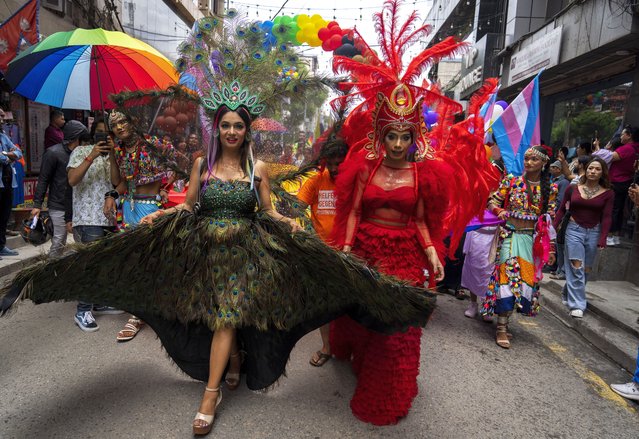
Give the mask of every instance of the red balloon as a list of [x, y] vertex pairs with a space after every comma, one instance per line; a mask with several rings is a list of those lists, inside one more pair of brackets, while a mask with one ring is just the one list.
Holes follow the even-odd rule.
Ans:
[[187, 124], [189, 120], [189, 118], [187, 114], [183, 113], [178, 113], [175, 117], [177, 122], [179, 126], [183, 126]]
[[188, 108], [188, 104], [186, 101], [182, 100], [174, 100], [171, 106], [175, 109], [177, 113], [182, 113], [186, 112]]
[[336, 21], [332, 21], [328, 23], [326, 27], [329, 29], [330, 29], [335, 26], [339, 26], [337, 22]]
[[164, 122], [164, 129], [167, 131], [171, 132], [175, 130], [177, 126], [177, 121], [175, 117], [171, 116], [166, 116]]
[[324, 28], [320, 28], [318, 32], [318, 36], [321, 41], [324, 41], [330, 38], [331, 34], [330, 30], [328, 28], [322, 27]]
[[175, 134], [180, 135], [181, 135], [185, 134], [186, 130], [186, 127], [182, 126], [177, 126], [175, 130]]
[[330, 27], [330, 31], [331, 35], [339, 35], [341, 38], [342, 34], [342, 30], [338, 25], [331, 28]]
[[322, 46], [321, 46], [324, 51], [330, 51], [332, 50], [330, 44], [330, 39], [329, 39], [322, 41]]
[[163, 112], [164, 116], [168, 117], [172, 117], [176, 116], [177, 112], [173, 107], [169, 106], [170, 107], [166, 107]]
[[159, 115], [155, 120], [155, 126], [161, 129], [164, 124], [164, 121], [165, 117], [161, 115]]
[[342, 39], [341, 35], [332, 35], [330, 39], [328, 40], [329, 44], [330, 50], [333, 51], [342, 45]]

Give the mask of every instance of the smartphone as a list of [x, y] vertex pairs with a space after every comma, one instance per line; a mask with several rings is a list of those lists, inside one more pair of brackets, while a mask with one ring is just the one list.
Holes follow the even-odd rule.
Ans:
[[[94, 134], [95, 142], [97, 143], [102, 142], [106, 142], [108, 137], [108, 134], [103, 132], [97, 132]], [[109, 154], [106, 152], [100, 152], [101, 156], [106, 156]]]

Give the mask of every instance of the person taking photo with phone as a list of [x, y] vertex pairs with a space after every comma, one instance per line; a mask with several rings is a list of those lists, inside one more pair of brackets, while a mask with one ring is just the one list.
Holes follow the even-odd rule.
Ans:
[[[73, 189], [73, 234], [76, 242], [87, 243], [97, 240], [105, 236], [112, 224], [112, 219], [107, 218], [103, 213], [104, 194], [112, 189], [110, 178], [110, 163], [108, 155], [113, 148], [114, 142], [107, 134], [105, 121], [99, 120], [92, 125], [92, 138], [89, 144], [79, 144], [71, 153], [67, 167], [69, 184]], [[80, 329], [86, 332], [96, 332], [99, 328], [94, 318], [94, 314], [119, 314], [123, 312], [110, 307], [93, 304], [79, 301], [74, 320]]]

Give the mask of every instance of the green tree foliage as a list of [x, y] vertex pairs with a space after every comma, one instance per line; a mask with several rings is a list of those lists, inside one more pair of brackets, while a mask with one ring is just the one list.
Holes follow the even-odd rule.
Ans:
[[610, 112], [596, 112], [591, 110], [587, 110], [582, 112], [571, 120], [571, 137], [577, 138], [581, 141], [591, 141], [596, 132], [604, 143], [611, 138], [618, 126], [618, 123], [614, 114]]
[[[599, 112], [588, 109], [572, 117], [570, 121], [570, 143], [591, 142], [596, 132], [604, 145], [610, 139], [616, 130], [619, 124], [615, 115], [611, 112]], [[566, 117], [554, 122], [551, 134], [552, 142], [564, 143], [565, 134], [568, 128]]]

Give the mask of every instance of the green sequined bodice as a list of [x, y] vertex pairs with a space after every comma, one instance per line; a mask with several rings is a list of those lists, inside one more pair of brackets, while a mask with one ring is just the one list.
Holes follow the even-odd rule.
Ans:
[[217, 218], [243, 218], [252, 216], [256, 212], [257, 202], [255, 191], [251, 189], [249, 182], [239, 181], [224, 181], [215, 178], [211, 179], [201, 196], [201, 214], [207, 216]]

